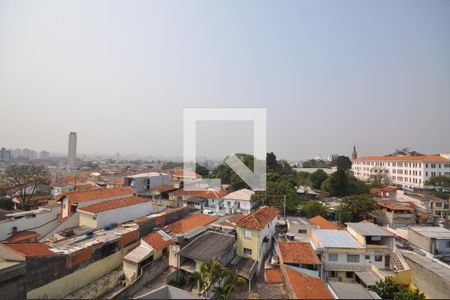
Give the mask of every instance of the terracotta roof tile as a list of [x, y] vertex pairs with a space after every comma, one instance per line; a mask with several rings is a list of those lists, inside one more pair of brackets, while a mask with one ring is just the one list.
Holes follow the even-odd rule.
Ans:
[[134, 189], [131, 187], [121, 187], [117, 188], [101, 189], [89, 190], [75, 191], [66, 193], [66, 197], [70, 200], [68, 201], [73, 204], [86, 201], [90, 201], [114, 197], [132, 195], [134, 194]]
[[212, 199], [218, 199], [222, 198], [228, 194], [228, 192], [224, 189], [210, 189], [204, 190], [192, 191], [181, 189], [179, 189], [175, 191], [170, 193], [170, 196], [188, 196], [201, 198]]
[[281, 272], [279, 268], [274, 268], [270, 269], [266, 269], [265, 272], [265, 279], [267, 283], [282, 283], [283, 281], [282, 273]]
[[360, 161], [403, 161], [430, 162], [450, 162], [450, 160], [446, 159], [446, 158], [439, 155], [425, 155], [423, 156], [373, 156], [363, 157], [355, 159], [355, 160]]
[[29, 231], [25, 230], [17, 233], [8, 238], [7, 241], [13, 243], [23, 241], [39, 236], [39, 234], [33, 231]]
[[170, 185], [163, 185], [156, 187], [149, 190], [151, 192], [159, 192], [159, 193], [171, 191], [176, 189], [176, 188]]
[[158, 232], [153, 232], [141, 238], [145, 241], [145, 242], [151, 246], [156, 250], [160, 250], [165, 248], [171, 244], [172, 240], [164, 237]]
[[277, 209], [268, 206], [260, 207], [251, 213], [240, 220], [237, 224], [238, 227], [240, 227], [257, 230], [261, 230], [272, 220], [278, 217], [279, 213]]
[[377, 205], [382, 207], [390, 209], [396, 211], [406, 211], [413, 212], [413, 208], [409, 207], [410, 206], [395, 204], [384, 201], [377, 201]]
[[53, 256], [57, 255], [56, 253], [49, 250], [50, 247], [48, 245], [41, 243], [6, 243], [4, 245], [27, 257], [42, 256]]
[[317, 265], [322, 264], [313, 249], [310, 243], [301, 242], [293, 241], [286, 241], [278, 240], [278, 246], [283, 263], [307, 264], [312, 265]]
[[337, 225], [330, 222], [321, 216], [319, 215], [308, 220], [315, 225], [316, 225], [321, 229], [341, 229]]
[[176, 234], [179, 233], [185, 233], [197, 228], [205, 226], [210, 223], [211, 223], [216, 220], [217, 220], [217, 217], [207, 215], [199, 214], [195, 214], [197, 215], [192, 215], [182, 219], [169, 225], [167, 227], [169, 231]]
[[139, 204], [147, 202], [150, 206], [150, 202], [148, 202], [145, 198], [134, 196], [135, 197], [130, 197], [126, 198], [111, 200], [98, 203], [84, 207], [80, 208], [79, 211], [83, 211], [93, 213], [99, 213], [105, 211], [116, 209], [120, 208]]
[[286, 278], [289, 282], [294, 292], [297, 299], [334, 299], [332, 295], [322, 281], [318, 278], [311, 277], [296, 271], [288, 267], [284, 267], [284, 270], [288, 278]]

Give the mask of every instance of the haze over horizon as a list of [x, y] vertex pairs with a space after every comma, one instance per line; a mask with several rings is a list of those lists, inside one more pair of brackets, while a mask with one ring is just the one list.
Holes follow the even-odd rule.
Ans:
[[[450, 1], [375, 1], [315, 2], [286, 1], [282, 2], [250, 1], [151, 1], [37, 1], [29, 2], [0, 0], [0, 101], [2, 108], [0, 123], [0, 147], [34, 149], [66, 154], [70, 130], [78, 133], [78, 153], [109, 153], [182, 156], [183, 108], [231, 108], [246, 107], [267, 109], [267, 149], [281, 158], [297, 160], [336, 153], [349, 156], [354, 144], [360, 155], [384, 155], [404, 146], [425, 153], [450, 152], [450, 5]], [[198, 128], [198, 156], [220, 158], [234, 152], [251, 152], [253, 125], [249, 122], [207, 122]]]

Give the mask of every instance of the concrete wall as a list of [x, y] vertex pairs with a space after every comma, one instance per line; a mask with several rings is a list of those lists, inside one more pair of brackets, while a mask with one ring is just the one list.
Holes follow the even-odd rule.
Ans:
[[418, 247], [431, 253], [432, 253], [431, 239], [424, 236], [410, 229], [408, 229], [408, 241], [412, 244]]
[[450, 279], [448, 278], [445, 279], [439, 276], [435, 273], [416, 262], [413, 256], [410, 257], [404, 256], [411, 268], [411, 272], [412, 284], [426, 294], [427, 297], [433, 299], [448, 299], [450, 295]]
[[[48, 298], [62, 298], [71, 293], [80, 289], [95, 280], [121, 266], [123, 256], [127, 254], [132, 249], [136, 247], [138, 243], [134, 243], [118, 252], [104, 258], [79, 269], [76, 271], [58, 279], [52, 281], [47, 284], [38, 287], [28, 291], [27, 294], [27, 298], [31, 299]], [[64, 256], [64, 266], [60, 268], [66, 269], [65, 266], [66, 261]], [[38, 269], [37, 267], [32, 269]]]
[[128, 299], [145, 287], [147, 284], [160, 275], [163, 271], [169, 267], [168, 261], [168, 257], [169, 256], [165, 255], [156, 260], [153, 261], [146, 265], [142, 267], [141, 271], [141, 275], [137, 279], [137, 280], [133, 282], [129, 285], [124, 288], [111, 297], [113, 299]]
[[58, 225], [57, 221], [60, 210], [59, 206], [48, 206], [48, 212], [37, 213], [34, 217], [26, 217], [19, 219], [11, 221], [7, 221], [0, 222], [0, 241], [5, 240], [11, 236], [13, 227], [17, 227], [17, 231], [31, 230], [37, 232], [41, 236], [45, 235], [53, 229]]
[[76, 227], [79, 226], [79, 212], [76, 212], [76, 213], [72, 215], [63, 222], [65, 223], [60, 224], [48, 233], [45, 235], [39, 238], [39, 242], [44, 242], [48, 240], [53, 240], [54, 234], [62, 231], [68, 228]]
[[82, 226], [86, 226], [90, 228], [97, 228], [97, 223], [96, 216], [91, 214], [85, 213], [81, 211], [76, 213], [79, 213], [79, 225]]
[[26, 279], [25, 275], [26, 271], [26, 264], [23, 262], [4, 268], [0, 269], [0, 296], [11, 299], [24, 299], [26, 295], [26, 291], [25, 289], [26, 283]]

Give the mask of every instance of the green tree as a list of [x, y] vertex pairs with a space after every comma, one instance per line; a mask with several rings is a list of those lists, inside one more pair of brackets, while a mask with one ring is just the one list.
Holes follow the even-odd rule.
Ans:
[[422, 300], [426, 299], [425, 295], [418, 289], [413, 288], [409, 288], [398, 283], [393, 280], [392, 277], [387, 277], [384, 279], [376, 282], [375, 286], [371, 287], [370, 289], [375, 292], [383, 299], [406, 300]]
[[384, 278], [386, 279], [377, 281], [375, 285], [370, 289], [375, 292], [383, 299], [394, 299], [394, 295], [400, 291], [401, 287], [401, 285], [400, 285], [393, 280], [392, 277], [386, 277]]
[[419, 289], [415, 289], [404, 287], [402, 287], [398, 292], [394, 294], [394, 300], [422, 300], [426, 299], [425, 294], [420, 291]]
[[195, 172], [203, 177], [207, 177], [209, 174], [209, 170], [205, 167], [197, 163], [196, 165], [196, 169]]
[[34, 203], [32, 202], [32, 198], [35, 194], [38, 185], [45, 184], [49, 184], [50, 180], [50, 174], [47, 168], [43, 165], [38, 165], [31, 164], [27, 165], [13, 165], [8, 167], [5, 172], [6, 176], [10, 182], [14, 187], [21, 201], [23, 210], [29, 210]]
[[329, 209], [324, 205], [318, 201], [310, 200], [302, 207], [302, 215], [306, 217], [307, 218], [311, 218], [319, 215], [323, 217], [327, 217], [329, 214]]
[[280, 169], [281, 166], [280, 165], [277, 160], [276, 155], [272, 152], [268, 153], [267, 152], [266, 159], [267, 169], [268, 171], [272, 171]]
[[304, 171], [300, 171], [299, 173], [298, 171], [296, 178], [297, 176], [297, 185], [300, 186], [312, 186], [312, 183], [310, 179], [309, 178], [310, 173]]
[[425, 182], [425, 186], [433, 187], [441, 191], [445, 188], [450, 188], [450, 176], [434, 176]]
[[321, 184], [321, 189], [326, 192], [331, 196], [340, 197], [351, 195], [356, 195], [368, 193], [369, 190], [367, 185], [363, 182], [352, 175], [347, 173], [343, 170], [338, 170], [331, 175]]
[[0, 208], [7, 210], [13, 210], [14, 208], [14, 204], [11, 199], [6, 197], [1, 197], [0, 195]]
[[237, 288], [246, 284], [246, 280], [243, 277], [239, 276], [237, 272], [233, 270], [227, 269], [226, 269], [223, 274], [224, 275], [221, 281], [222, 281], [220, 285], [214, 287], [213, 290], [215, 294], [219, 299], [228, 300], [236, 289]]
[[334, 156], [332, 162], [331, 161], [331, 166], [336, 166], [338, 170], [345, 170], [343, 171], [349, 170], [351, 169], [352, 163], [348, 156]]
[[372, 196], [365, 194], [367, 195], [354, 195], [345, 197], [341, 200], [338, 211], [341, 212], [341, 222], [359, 222], [365, 219], [371, 219], [370, 213], [375, 210], [377, 206], [375, 201], [373, 200]]
[[194, 272], [191, 276], [191, 279], [198, 281], [199, 295], [204, 296], [208, 298], [211, 297], [211, 292], [213, 292], [221, 299], [229, 299], [234, 290], [238, 287], [246, 283], [245, 279], [241, 277], [233, 270], [223, 267], [218, 261], [213, 259], [206, 263], [202, 263], [198, 271]]
[[320, 189], [321, 185], [328, 177], [328, 175], [321, 169], [319, 169], [309, 175], [309, 177], [308, 177], [311, 182], [313, 187], [317, 189]]
[[166, 161], [168, 162], [163, 162], [162, 166], [161, 164], [161, 169], [164, 170], [168, 170], [180, 167], [183, 167], [183, 162], [178, 162]]

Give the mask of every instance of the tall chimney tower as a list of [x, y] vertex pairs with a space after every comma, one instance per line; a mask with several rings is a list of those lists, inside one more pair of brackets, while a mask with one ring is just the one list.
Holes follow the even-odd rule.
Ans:
[[67, 166], [69, 169], [73, 169], [75, 168], [76, 160], [76, 152], [77, 136], [76, 132], [70, 132], [69, 137], [68, 153], [67, 162]]

